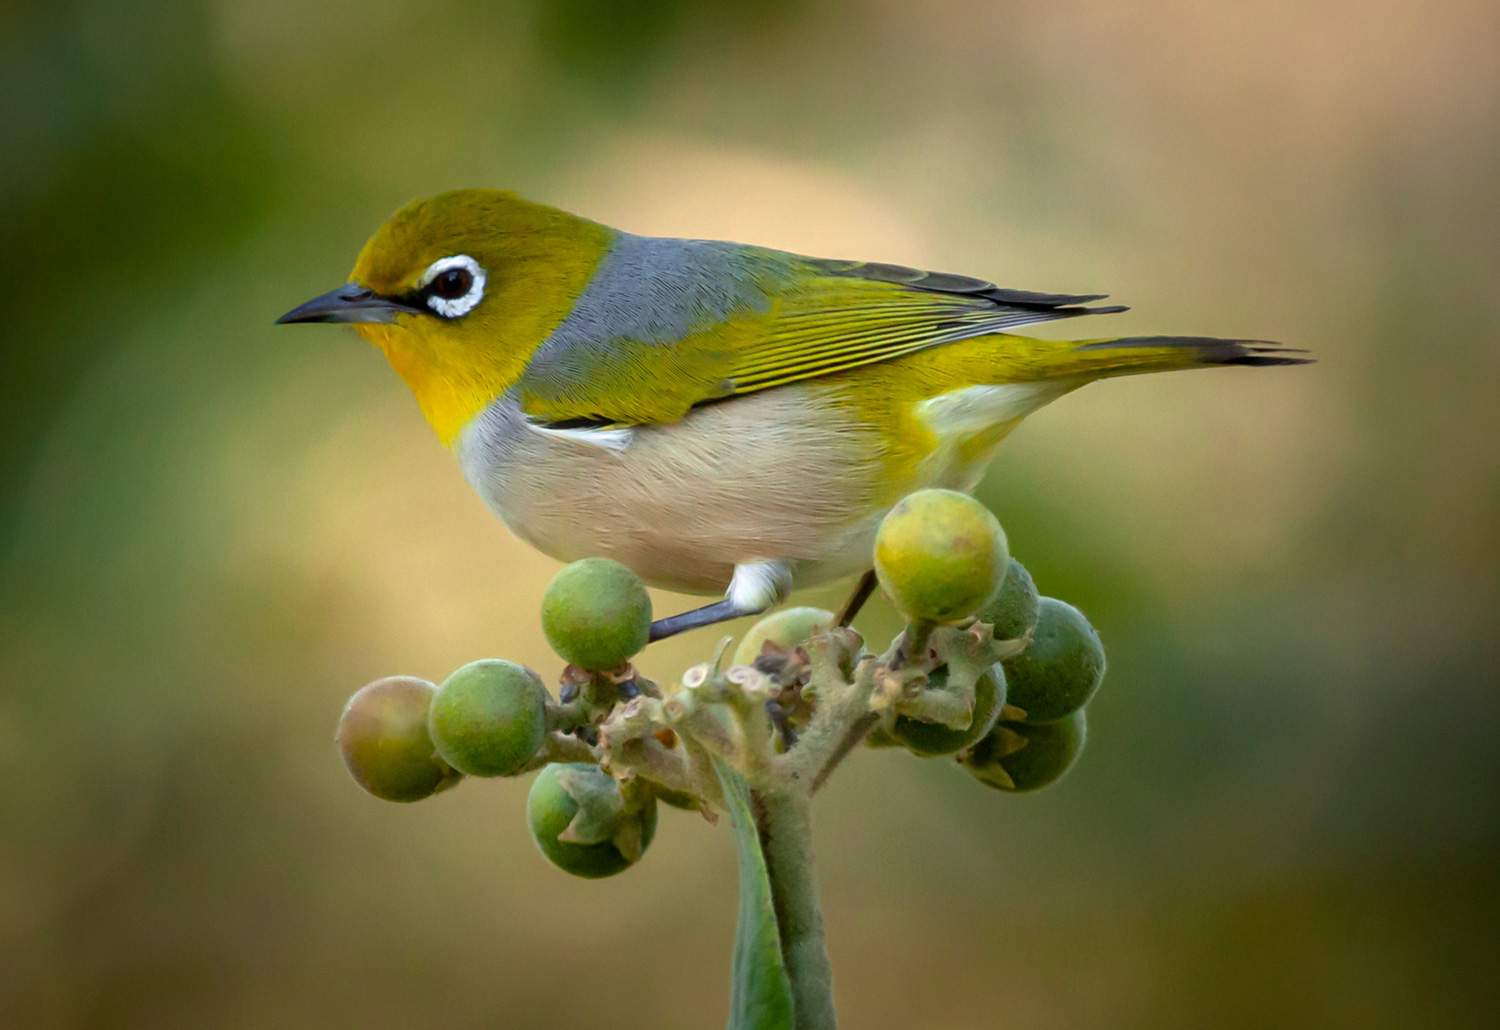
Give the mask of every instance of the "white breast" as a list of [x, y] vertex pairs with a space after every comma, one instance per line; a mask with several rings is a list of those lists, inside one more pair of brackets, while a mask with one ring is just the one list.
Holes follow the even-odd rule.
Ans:
[[465, 476], [484, 500], [512, 531], [549, 555], [565, 562], [588, 556], [612, 557], [632, 567], [653, 585], [690, 592], [721, 593], [729, 584], [736, 564], [782, 559], [821, 579], [860, 571], [868, 563], [869, 513], [877, 481], [879, 445], [865, 430], [837, 425], [803, 389], [793, 387], [764, 392], [696, 409], [678, 423], [619, 430], [559, 429], [529, 423], [512, 397], [500, 398], [464, 429], [454, 446]]

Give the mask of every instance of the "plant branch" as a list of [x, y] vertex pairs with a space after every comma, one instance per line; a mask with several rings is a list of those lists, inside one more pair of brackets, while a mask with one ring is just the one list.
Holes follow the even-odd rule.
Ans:
[[771, 887], [772, 900], [779, 931], [783, 960], [792, 988], [796, 1030], [832, 1030], [836, 1025], [831, 983], [831, 968], [827, 953], [812, 849], [809, 795], [800, 789], [753, 791], [752, 808]]

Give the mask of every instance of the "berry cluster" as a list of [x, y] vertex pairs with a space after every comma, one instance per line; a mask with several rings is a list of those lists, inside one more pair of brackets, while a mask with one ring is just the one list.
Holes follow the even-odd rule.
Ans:
[[867, 651], [859, 635], [819, 608], [790, 608], [761, 619], [741, 640], [727, 668], [721, 668], [727, 639], [710, 662], [687, 670], [678, 686], [664, 690], [635, 672], [630, 660], [646, 645], [652, 618], [650, 599], [638, 576], [617, 562], [589, 558], [565, 567], [548, 587], [542, 602], [542, 627], [552, 648], [569, 663], [554, 701], [536, 672], [508, 661], [488, 659], [464, 665], [438, 686], [409, 676], [371, 682], [352, 697], [340, 719], [337, 740], [349, 770], [364, 790], [390, 801], [415, 801], [448, 788], [465, 776], [513, 776], [540, 769], [527, 800], [530, 831], [540, 850], [563, 870], [584, 877], [613, 876], [638, 860], [655, 836], [658, 801], [714, 817], [726, 808], [725, 768], [756, 792], [810, 795], [854, 746], [902, 747], [919, 756], [953, 755], [979, 782], [1004, 791], [1029, 791], [1053, 782], [1075, 762], [1085, 739], [1085, 707], [1105, 674], [1104, 652], [1094, 629], [1074, 606], [1039, 595], [1027, 569], [1010, 557], [1006, 536], [991, 512], [963, 493], [926, 489], [901, 501], [881, 522], [873, 559], [880, 584], [908, 624], [883, 655]]

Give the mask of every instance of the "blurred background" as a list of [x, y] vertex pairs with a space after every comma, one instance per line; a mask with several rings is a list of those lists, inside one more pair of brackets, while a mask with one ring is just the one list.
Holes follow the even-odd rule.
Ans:
[[[284, 310], [343, 281], [365, 237], [401, 203], [454, 186], [500, 185], [635, 232], [712, 237], [974, 274], [1015, 288], [1108, 293], [1134, 308], [1100, 332], [1244, 335], [1313, 348], [1319, 365], [1121, 380], [1092, 386], [1037, 414], [1013, 436], [982, 490], [1042, 587], [1089, 612], [1111, 653], [1084, 760], [1055, 789], [1018, 798], [987, 791], [946, 761], [859, 753], [820, 797], [817, 840], [838, 1001], [848, 1028], [1491, 1027], [1500, 1016], [1500, 6], [1486, 0], [1250, 0], [928, 0], [514, 0], [90, 0], [0, 7], [0, 274], [8, 285], [0, 385], [0, 1025], [17, 1028], [347, 1026], [703, 1028], [723, 1022], [737, 883], [727, 830], [669, 809], [647, 860], [616, 880], [578, 882], [551, 868], [526, 838], [523, 782], [474, 782], [419, 806], [378, 803], [349, 781], [330, 738], [351, 690], [384, 673], [441, 677], [474, 657], [505, 656], [556, 675], [535, 611], [555, 564], [518, 544], [484, 511], [380, 354], [346, 330], [271, 327]], [[652, 648], [641, 665], [661, 679], [708, 655], [712, 632]], [[883, 642], [896, 622], [878, 601], [860, 625]], [[835, 607], [843, 586], [805, 598]]]

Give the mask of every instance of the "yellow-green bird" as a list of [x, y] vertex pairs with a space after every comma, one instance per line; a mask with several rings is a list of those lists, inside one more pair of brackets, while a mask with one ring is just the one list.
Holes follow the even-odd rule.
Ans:
[[979, 279], [877, 263], [813, 258], [737, 243], [636, 236], [498, 190], [447, 192], [399, 210], [364, 246], [348, 284], [292, 309], [279, 322], [349, 322], [383, 351], [480, 497], [513, 533], [559, 561], [599, 556], [617, 559], [654, 586], [692, 593], [724, 593], [724, 600], [656, 623], [652, 639], [733, 617], [766, 611], [797, 587], [868, 571], [877, 524], [896, 500], [923, 487], [973, 490], [1002, 440], [1024, 416], [1100, 377], [1213, 365], [1276, 365], [1302, 362], [1277, 345], [1246, 340], [1159, 336], [1058, 342], [1013, 335], [1012, 330], [1033, 323], [1124, 310], [1086, 305], [1103, 298], [1005, 289]]

